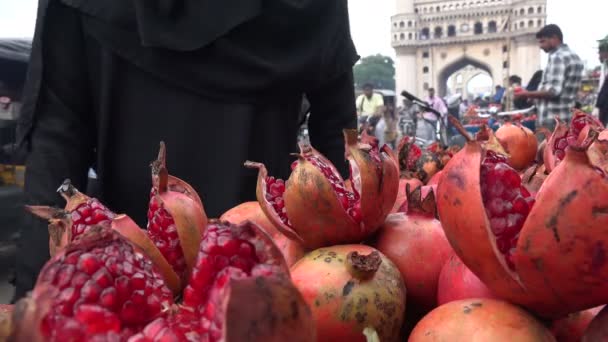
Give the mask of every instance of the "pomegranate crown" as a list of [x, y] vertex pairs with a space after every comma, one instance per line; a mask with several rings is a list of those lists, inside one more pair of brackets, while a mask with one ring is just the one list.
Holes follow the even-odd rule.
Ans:
[[436, 202], [435, 196], [433, 188], [429, 187], [428, 193], [423, 197], [422, 190], [422, 186], [419, 186], [412, 190], [410, 185], [408, 182], [406, 185], [406, 196], [408, 204], [407, 209], [408, 213], [417, 213], [438, 218]]

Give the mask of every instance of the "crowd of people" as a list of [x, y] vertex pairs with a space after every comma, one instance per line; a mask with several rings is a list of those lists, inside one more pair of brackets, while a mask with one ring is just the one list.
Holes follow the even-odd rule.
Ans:
[[[449, 111], [446, 99], [437, 96], [434, 89], [430, 88], [424, 100], [432, 108], [441, 114], [446, 128], [447, 124], [446, 114], [450, 113], [462, 119], [468, 116], [475, 116], [479, 108], [493, 107], [501, 111], [519, 111], [529, 109], [529, 115], [535, 115], [537, 127], [543, 126], [551, 130], [555, 127], [555, 117], [569, 123], [573, 108], [587, 108], [591, 106], [593, 112], [604, 124], [608, 124], [608, 44], [608, 37], [599, 42], [599, 57], [602, 64], [599, 92], [583, 91], [582, 85], [585, 69], [583, 61], [564, 41], [563, 31], [556, 25], [552, 24], [542, 28], [536, 35], [539, 46], [548, 56], [546, 67], [534, 73], [526, 85], [520, 76], [516, 75], [509, 76], [507, 87], [497, 85], [492, 96], [478, 97], [471, 101], [462, 98], [454, 111]], [[434, 113], [427, 112], [415, 113], [408, 109], [409, 103], [404, 100], [404, 105], [395, 109], [384, 104], [382, 96], [373, 92], [372, 84], [366, 84], [362, 95], [357, 98], [357, 110], [360, 120], [370, 132], [378, 137], [383, 142], [394, 145], [396, 137], [397, 123], [400, 116], [415, 116], [415, 119], [428, 123], [429, 127], [435, 127], [438, 119]], [[497, 122], [498, 118], [494, 115], [489, 121]]]

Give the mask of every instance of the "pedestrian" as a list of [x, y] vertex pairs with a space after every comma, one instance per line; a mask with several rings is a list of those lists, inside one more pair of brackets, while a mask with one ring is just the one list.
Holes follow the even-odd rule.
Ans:
[[[242, 166], [247, 159], [263, 162], [274, 176], [285, 178], [290, 175], [291, 153], [296, 151], [302, 98], [305, 93], [311, 106], [308, 124], [311, 143], [334, 163], [345, 177], [347, 173], [342, 129], [357, 127], [352, 68], [358, 57], [350, 35], [347, 1], [235, 0], [231, 1], [181, 0], [150, 1], [146, 0], [40, 0], [29, 73], [19, 131], [19, 141], [28, 150], [25, 190], [26, 204], [62, 207], [66, 204], [56, 192], [57, 187], [68, 177], [78, 189], [87, 187], [87, 171], [93, 164], [100, 183], [98, 197], [115, 212], [128, 214], [144, 228], [151, 182], [149, 164], [156, 156], [160, 140], [166, 141], [168, 149], [168, 166], [172, 173], [192, 184], [202, 197], [208, 217], [217, 217], [239, 203], [254, 200], [257, 172]], [[47, 223], [28, 215], [22, 231], [17, 259], [16, 300], [31, 289], [41, 267], [49, 257]]]
[[584, 65], [580, 57], [565, 44], [562, 31], [557, 25], [551, 24], [541, 29], [536, 35], [540, 48], [548, 54], [548, 62], [542, 77], [539, 89], [534, 91], [527, 90], [514, 94], [515, 98], [534, 99], [538, 100], [538, 124], [552, 130], [555, 126], [555, 116], [563, 121], [569, 122], [572, 114], [572, 110], [575, 106], [576, 97], [581, 85], [584, 69]]
[[602, 64], [602, 72], [600, 76], [600, 90], [597, 97], [597, 101], [595, 107], [594, 113], [604, 125], [608, 125], [608, 35], [606, 38], [600, 41], [599, 50], [599, 57]]
[[384, 99], [382, 95], [374, 91], [374, 86], [370, 83], [365, 83], [362, 88], [363, 94], [357, 97], [356, 101], [357, 115], [360, 123], [366, 126], [371, 133], [375, 135], [376, 126], [379, 124], [382, 119], [382, 115], [384, 111]]
[[424, 100], [428, 105], [440, 114], [439, 118], [435, 113], [427, 112], [423, 112], [422, 117], [429, 127], [428, 129], [436, 132], [437, 127], [437, 123], [440, 122], [440, 128], [441, 136], [444, 141], [441, 142], [445, 145], [447, 145], [447, 132], [446, 128], [447, 122], [447, 116], [448, 110], [444, 100], [437, 96], [434, 88], [428, 88], [428, 96]]

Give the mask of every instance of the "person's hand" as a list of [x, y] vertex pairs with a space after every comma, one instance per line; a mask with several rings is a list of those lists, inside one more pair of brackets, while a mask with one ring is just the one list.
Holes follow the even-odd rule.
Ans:
[[529, 97], [529, 92], [523, 90], [519, 92], [515, 92], [514, 95], [513, 93], [514, 99], [527, 98]]

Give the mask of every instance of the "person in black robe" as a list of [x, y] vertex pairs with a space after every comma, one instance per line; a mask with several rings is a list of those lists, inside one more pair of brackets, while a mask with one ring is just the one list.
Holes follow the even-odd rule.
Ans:
[[[342, 129], [357, 127], [352, 68], [359, 57], [351, 39], [346, 0], [221, 0], [40, 0], [37, 24], [25, 93], [26, 97], [19, 126], [19, 141], [27, 150], [25, 192], [27, 204], [63, 207], [65, 203], [55, 190], [68, 177], [79, 190], [87, 188], [87, 170], [94, 166], [99, 183], [97, 196], [114, 212], [129, 214], [144, 228], [151, 183], [149, 164], [155, 159], [161, 139], [167, 143], [168, 167], [171, 173], [191, 183], [201, 196], [209, 217], [217, 217], [232, 207], [255, 198], [256, 171], [242, 166], [247, 159], [265, 163], [273, 176], [288, 177], [293, 159], [289, 154], [297, 151], [297, 134], [303, 93], [310, 103], [309, 133], [312, 145], [334, 162], [342, 173], [347, 173]], [[18, 251], [15, 300], [21, 297], [33, 286], [40, 269], [49, 257], [47, 223], [27, 214]]]

